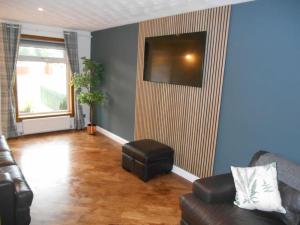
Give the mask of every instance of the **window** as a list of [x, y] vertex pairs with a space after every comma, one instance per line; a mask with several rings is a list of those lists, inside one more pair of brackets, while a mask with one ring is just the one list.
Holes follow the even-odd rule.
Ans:
[[17, 64], [17, 77], [16, 81], [17, 105], [17, 118], [20, 119], [36, 117], [54, 116], [59, 115], [72, 114], [72, 90], [69, 84], [70, 82], [70, 71], [64, 46], [63, 40], [54, 42], [50, 40], [40, 40], [29, 38], [24, 38], [24, 35], [20, 42], [18, 59]]

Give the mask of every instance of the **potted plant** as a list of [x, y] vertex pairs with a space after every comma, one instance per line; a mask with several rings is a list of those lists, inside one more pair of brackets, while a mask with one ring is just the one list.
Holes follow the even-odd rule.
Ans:
[[105, 98], [104, 94], [100, 90], [96, 90], [99, 88], [101, 77], [103, 70], [102, 64], [100, 64], [90, 59], [83, 57], [83, 73], [75, 73], [72, 78], [71, 83], [74, 87], [76, 91], [78, 100], [80, 104], [87, 104], [90, 109], [90, 121], [87, 127], [87, 132], [90, 134], [96, 134], [96, 126], [94, 123], [93, 111], [96, 104], [101, 104], [104, 102]]

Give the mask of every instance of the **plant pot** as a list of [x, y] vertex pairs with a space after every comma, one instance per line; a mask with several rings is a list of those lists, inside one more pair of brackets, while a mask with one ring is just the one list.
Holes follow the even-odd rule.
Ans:
[[95, 135], [96, 133], [96, 125], [94, 124], [88, 124], [87, 127], [87, 133], [90, 135]]

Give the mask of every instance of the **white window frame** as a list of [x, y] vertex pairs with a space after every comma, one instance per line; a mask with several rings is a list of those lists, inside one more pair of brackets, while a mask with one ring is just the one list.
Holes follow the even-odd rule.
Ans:
[[[49, 63], [65, 63], [66, 65], [66, 72], [67, 80], [66, 84], [67, 96], [67, 110], [63, 110], [47, 112], [37, 113], [20, 113], [18, 108], [18, 106], [16, 111], [17, 117], [17, 121], [21, 121], [24, 119], [38, 118], [45, 117], [61, 116], [68, 115], [73, 116], [74, 114], [73, 107], [74, 109], [73, 100], [73, 89], [70, 85], [71, 73], [70, 66], [68, 60], [66, 51], [64, 47], [56, 46], [51, 46], [51, 44], [50, 43], [48, 47], [46, 41], [44, 46], [39, 44], [36, 45], [27, 43], [20, 43], [19, 47], [33, 47], [37, 48], [54, 49], [58, 49], [63, 50], [64, 56], [63, 54], [63, 58], [47, 57], [34, 56], [18, 55], [18, 61], [44, 62]], [[18, 75], [16, 75], [16, 88], [15, 86], [16, 97], [15, 95], [17, 106], [18, 104], [17, 87], [17, 83]]]

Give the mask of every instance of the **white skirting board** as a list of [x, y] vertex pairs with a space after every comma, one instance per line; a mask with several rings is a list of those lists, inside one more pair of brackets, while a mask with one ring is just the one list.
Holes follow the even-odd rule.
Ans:
[[[187, 171], [176, 166], [173, 166], [172, 172], [178, 175], [191, 182], [193, 182], [198, 179], [200, 178], [191, 173]], [[123, 138], [122, 138], [115, 134], [109, 131], [98, 126], [97, 127], [97, 131], [102, 134], [115, 141], [122, 145], [123, 145], [129, 142], [129, 141]]]
[[129, 141], [124, 139], [109, 131], [98, 126], [97, 125], [96, 130], [100, 133], [101, 133], [106, 136], [122, 145], [123, 145], [129, 142]]
[[193, 182], [198, 179], [200, 178], [195, 175], [183, 169], [181, 169], [181, 168], [174, 165], [172, 171], [174, 173], [178, 175], [191, 182]]

